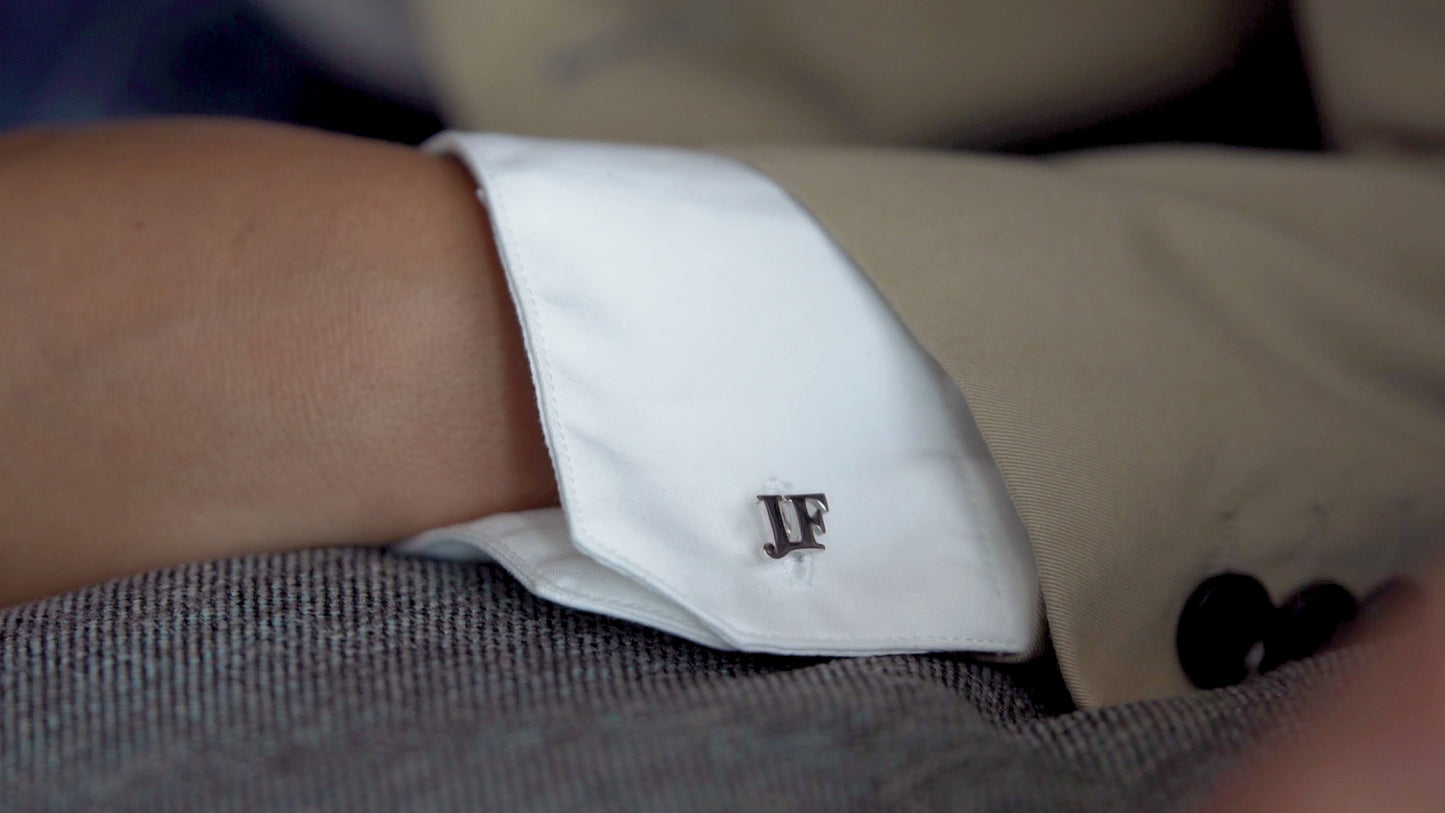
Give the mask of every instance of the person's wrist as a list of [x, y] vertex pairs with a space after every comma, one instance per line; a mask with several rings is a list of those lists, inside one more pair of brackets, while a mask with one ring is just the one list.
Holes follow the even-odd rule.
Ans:
[[387, 250], [375, 260], [393, 268], [398, 278], [377, 290], [376, 310], [363, 318], [344, 320], [366, 380], [336, 387], [337, 404], [347, 403], [356, 420], [340, 421], [312, 412], [319, 433], [334, 436], [332, 470], [346, 473], [361, 512], [353, 540], [384, 541], [492, 513], [556, 504], [555, 480], [542, 438], [522, 338], [486, 217], [467, 171], [450, 159], [418, 155], [417, 184], [404, 202], [417, 230], [386, 239]]
[[530, 507], [554, 500], [550, 469], [540, 438], [521, 343], [481, 207], [462, 168], [407, 149], [268, 126], [184, 121], [90, 130], [35, 139], [0, 158], [0, 192], [12, 203], [0, 220], [0, 332], [4, 350], [0, 399], [0, 483], [0, 604], [112, 576], [194, 559], [306, 546], [379, 542], [490, 512]]
[[[260, 468], [248, 476], [267, 484], [256, 507], [257, 533], [284, 547], [383, 543], [435, 527], [498, 512], [555, 504], [555, 484], [541, 433], [519, 328], [484, 211], [467, 172], [453, 160], [375, 144], [338, 140], [330, 147], [344, 172], [330, 187], [310, 191], [305, 216], [315, 222], [294, 223], [272, 236], [283, 275], [310, 290], [288, 290], [241, 331], [213, 349], [223, 361], [239, 365], [227, 379], [213, 382], [212, 392], [253, 382], [254, 394], [222, 409], [236, 426], [255, 425], [259, 416], [270, 423], [257, 429], [272, 453], [242, 461]], [[174, 506], [169, 514], [183, 517], [185, 506]]]

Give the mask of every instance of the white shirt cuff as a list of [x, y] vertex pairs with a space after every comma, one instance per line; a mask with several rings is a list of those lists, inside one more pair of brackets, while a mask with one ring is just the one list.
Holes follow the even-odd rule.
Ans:
[[[535, 593], [563, 604], [642, 623], [715, 647], [792, 654], [864, 654], [952, 650], [1018, 654], [1034, 647], [1039, 626], [1037, 577], [1028, 540], [965, 403], [953, 383], [917, 344], [870, 283], [800, 206], [765, 176], [728, 158], [695, 151], [448, 132], [427, 146], [462, 158], [479, 182], [520, 319], [563, 508], [502, 515], [424, 533], [400, 544], [406, 551], [457, 558], [494, 557]], [[769, 556], [805, 539], [823, 546]]]

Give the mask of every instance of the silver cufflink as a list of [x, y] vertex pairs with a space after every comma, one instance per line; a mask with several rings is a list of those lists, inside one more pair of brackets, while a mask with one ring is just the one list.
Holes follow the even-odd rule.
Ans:
[[[795, 551], [806, 550], [825, 550], [825, 546], [817, 541], [817, 537], [827, 533], [823, 515], [829, 511], [827, 495], [816, 493], [788, 495], [757, 495], [757, 499], [764, 505], [773, 541], [764, 545], [763, 550], [771, 558], [780, 559]], [[784, 511], [783, 502], [788, 503], [788, 509]]]

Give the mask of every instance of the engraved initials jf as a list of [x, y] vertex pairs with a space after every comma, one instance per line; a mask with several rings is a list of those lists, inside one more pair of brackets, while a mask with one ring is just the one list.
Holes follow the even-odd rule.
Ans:
[[[813, 494], [783, 495], [758, 495], [757, 499], [764, 504], [773, 536], [773, 542], [764, 545], [763, 550], [769, 557], [780, 559], [795, 551], [808, 549], [819, 550], [827, 549], [815, 538], [827, 532], [823, 516], [829, 510], [828, 499], [823, 493]], [[784, 501], [788, 502], [793, 521], [788, 523], [782, 507]]]

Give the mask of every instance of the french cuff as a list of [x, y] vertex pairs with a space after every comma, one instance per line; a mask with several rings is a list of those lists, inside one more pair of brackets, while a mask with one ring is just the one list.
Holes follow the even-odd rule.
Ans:
[[559, 603], [648, 625], [712, 647], [787, 654], [854, 655], [950, 650], [1009, 654], [1033, 650], [1040, 633], [1037, 576], [1028, 540], [963, 398], [862, 274], [800, 206], [758, 171], [716, 154], [669, 149], [446, 132], [426, 146], [466, 162], [479, 183], [523, 330], [545, 436], [557, 476], [562, 508], [498, 515], [421, 534], [400, 544], [408, 552], [455, 558], [494, 558], [536, 594]]

